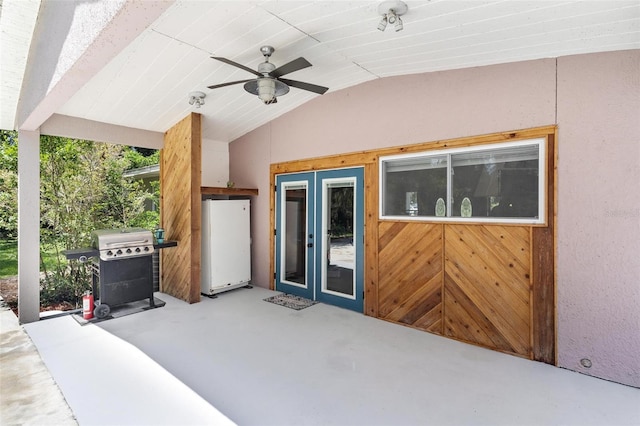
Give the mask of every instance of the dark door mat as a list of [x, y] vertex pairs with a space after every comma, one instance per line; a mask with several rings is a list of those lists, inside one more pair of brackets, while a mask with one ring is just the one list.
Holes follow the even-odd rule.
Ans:
[[289, 294], [281, 294], [279, 295], [273, 296], [263, 299], [265, 301], [296, 310], [302, 310], [319, 302], [293, 295]]
[[71, 316], [81, 325], [85, 325], [91, 323], [96, 323], [140, 312], [165, 306], [166, 302], [154, 297], [154, 307], [151, 307], [149, 303], [149, 299], [142, 300], [111, 307], [111, 312], [107, 317], [99, 319], [95, 317], [89, 320], [84, 319], [81, 311], [78, 313]]

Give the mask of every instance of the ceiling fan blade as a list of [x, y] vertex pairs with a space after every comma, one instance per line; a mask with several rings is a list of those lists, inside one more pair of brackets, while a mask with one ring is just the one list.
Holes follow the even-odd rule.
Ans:
[[275, 78], [279, 78], [279, 77], [311, 66], [313, 65], [304, 58], [300, 57], [283, 65], [279, 67], [272, 71], [269, 75]]
[[240, 64], [225, 58], [219, 57], [214, 57], [212, 56], [211, 58], [228, 64], [244, 70], [253, 74], [259, 77], [260, 77], [264, 76], [262, 74], [252, 69]]
[[283, 79], [278, 79], [289, 86], [309, 91], [319, 94], [324, 94], [329, 88], [321, 86], [303, 82], [293, 80]]
[[214, 89], [227, 86], [241, 83], [245, 83], [254, 79], [246, 79], [248, 80], [243, 80], [230, 82], [218, 84], [216, 85], [208, 86], [209, 89]]

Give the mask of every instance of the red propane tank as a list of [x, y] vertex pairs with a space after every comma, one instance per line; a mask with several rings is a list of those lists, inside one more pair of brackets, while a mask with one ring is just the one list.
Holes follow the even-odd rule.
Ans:
[[88, 320], [93, 318], [94, 317], [93, 313], [94, 307], [94, 298], [91, 292], [87, 291], [84, 293], [83, 300], [83, 319], [84, 319]]

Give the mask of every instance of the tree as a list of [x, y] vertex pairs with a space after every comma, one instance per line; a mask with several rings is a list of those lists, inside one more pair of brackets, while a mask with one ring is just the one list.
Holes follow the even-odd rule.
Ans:
[[17, 132], [11, 131], [0, 130], [0, 238], [7, 239], [14, 239], [17, 235]]
[[[134, 148], [75, 139], [49, 136], [40, 136], [40, 154], [41, 246], [58, 253], [62, 250], [89, 246], [91, 231], [99, 229], [139, 226], [151, 229], [158, 225], [159, 217], [158, 212], [144, 212], [145, 199], [159, 199], [159, 184], [147, 189], [141, 182], [126, 178], [122, 175], [127, 170], [145, 165], [157, 164], [158, 152], [138, 151]], [[17, 136], [15, 132], [1, 131], [0, 136], [0, 234], [3, 238], [15, 237], [17, 230]], [[89, 288], [90, 273], [84, 264], [66, 261], [63, 256], [58, 256], [58, 261], [50, 271], [42, 264], [45, 274], [41, 292], [43, 302], [54, 303], [63, 300], [78, 302], [84, 290]]]
[[[91, 231], [98, 229], [130, 227], [136, 225], [157, 226], [157, 216], [155, 223], [150, 223], [144, 211], [144, 200], [155, 195], [145, 190], [141, 182], [122, 177], [125, 171], [140, 163], [139, 154], [134, 153], [132, 148], [117, 145], [54, 137], [41, 136], [41, 227], [42, 243], [51, 245], [57, 250], [90, 246]], [[62, 282], [69, 282], [71, 292], [77, 301], [89, 284], [91, 275], [83, 263], [60, 261], [53, 271], [48, 271], [44, 289], [50, 286], [59, 289]]]

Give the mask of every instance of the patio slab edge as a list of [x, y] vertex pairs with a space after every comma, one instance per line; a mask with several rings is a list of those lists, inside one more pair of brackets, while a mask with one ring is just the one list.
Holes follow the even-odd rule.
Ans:
[[0, 379], [0, 424], [41, 424], [74, 425], [78, 424], [60, 389], [42, 360], [37, 349], [23, 328], [19, 325], [17, 317], [9, 308], [3, 305], [0, 309]]

